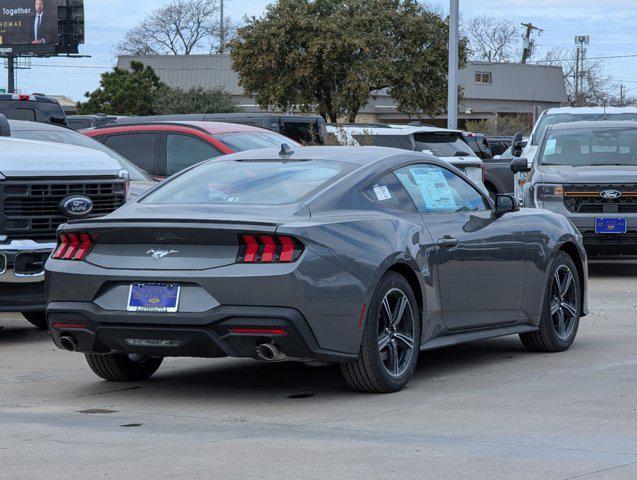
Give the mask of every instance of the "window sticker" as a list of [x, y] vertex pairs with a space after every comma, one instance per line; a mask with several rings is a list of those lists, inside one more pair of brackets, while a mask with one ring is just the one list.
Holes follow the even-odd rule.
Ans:
[[556, 139], [549, 139], [546, 145], [544, 154], [547, 155], [554, 155], [555, 153], [556, 147], [556, 143], [557, 143]]
[[428, 210], [434, 210], [455, 211], [457, 207], [453, 192], [444, 174], [441, 170], [432, 168], [424, 168], [414, 168], [410, 169], [413, 178], [420, 190], [425, 205]]
[[390, 193], [387, 187], [385, 186], [375, 185], [373, 189], [376, 196], [379, 201], [383, 201], [388, 200], [392, 198]]

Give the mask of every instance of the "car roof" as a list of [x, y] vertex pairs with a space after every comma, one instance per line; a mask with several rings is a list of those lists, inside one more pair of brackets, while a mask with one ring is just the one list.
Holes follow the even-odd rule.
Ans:
[[548, 109], [543, 113], [548, 114], [610, 114], [608, 115], [627, 113], [637, 113], [637, 107], [557, 107]]
[[227, 155], [221, 161], [247, 161], [251, 160], [272, 161], [278, 160], [283, 161], [298, 161], [321, 160], [352, 163], [359, 165], [367, 165], [394, 157], [407, 158], [413, 157], [415, 161], [419, 160], [446, 165], [446, 163], [437, 159], [433, 156], [418, 152], [387, 147], [365, 146], [306, 146], [293, 148], [291, 153], [287, 155], [280, 155], [281, 150], [271, 148], [250, 150]]
[[0, 93], [0, 100], [20, 100], [20, 97], [29, 97], [28, 100], [23, 101], [31, 101], [56, 104], [60, 105], [57, 99], [40, 94], [20, 94], [4, 93]]
[[588, 130], [595, 129], [599, 129], [632, 128], [637, 129], [637, 121], [627, 120], [602, 120], [600, 121], [589, 121], [567, 122], [560, 123], [548, 126], [547, 130], [555, 131], [568, 130], [579, 130], [584, 129]]
[[421, 126], [392, 126], [388, 127], [358, 126], [354, 127], [345, 125], [332, 124], [327, 126], [329, 132], [337, 132], [341, 129], [346, 133], [352, 135], [356, 134], [361, 135], [367, 134], [374, 135], [408, 135], [416, 133], [446, 132], [463, 133], [458, 130], [451, 130], [437, 127]]
[[68, 128], [56, 125], [45, 123], [38, 122], [17, 120], [13, 120], [9, 119], [8, 121], [12, 130], [19, 131], [44, 131], [69, 130]]
[[124, 131], [128, 130], [132, 127], [136, 127], [137, 131], [141, 127], [148, 127], [147, 130], [170, 130], [170, 126], [189, 127], [203, 131], [213, 135], [217, 134], [249, 132], [258, 133], [273, 133], [266, 129], [249, 125], [232, 123], [207, 121], [198, 121], [176, 120], [174, 121], [146, 121], [106, 125], [84, 130], [82, 132], [105, 132]]

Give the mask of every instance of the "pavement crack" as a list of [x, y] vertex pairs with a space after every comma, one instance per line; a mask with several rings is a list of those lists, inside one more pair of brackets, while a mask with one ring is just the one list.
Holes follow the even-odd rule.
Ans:
[[586, 477], [588, 476], [606, 472], [618, 469], [637, 464], [637, 461], [633, 461], [628, 463], [607, 468], [593, 471], [586, 473], [574, 476], [568, 477], [562, 480], [572, 480]]

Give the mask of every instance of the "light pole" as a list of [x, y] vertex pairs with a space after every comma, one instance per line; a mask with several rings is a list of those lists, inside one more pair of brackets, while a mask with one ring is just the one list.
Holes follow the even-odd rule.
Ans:
[[457, 129], [458, 111], [458, 81], [457, 77], [458, 71], [458, 55], [459, 33], [459, 0], [450, 0], [449, 29], [449, 48], [448, 71], [448, 92], [447, 125], [449, 129]]

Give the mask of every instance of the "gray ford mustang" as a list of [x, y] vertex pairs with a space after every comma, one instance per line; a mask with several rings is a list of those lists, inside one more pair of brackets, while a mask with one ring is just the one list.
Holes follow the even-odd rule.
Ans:
[[339, 362], [349, 386], [361, 391], [388, 392], [402, 389], [413, 374], [419, 351], [487, 338], [517, 333], [528, 350], [550, 352], [567, 350], [575, 339], [580, 317], [586, 314], [586, 256], [579, 233], [563, 216], [536, 209], [520, 210], [511, 196], [500, 195], [494, 204], [457, 169], [427, 154], [379, 147], [305, 147], [293, 151], [285, 144], [280, 151], [267, 149], [240, 153], [199, 164], [171, 178], [136, 201], [103, 218], [75, 221], [60, 227], [58, 246], [46, 265], [48, 303], [47, 316], [56, 346], [83, 353], [95, 374], [109, 380], [129, 381], [150, 378], [166, 356], [250, 357], [268, 361], [290, 360]]

